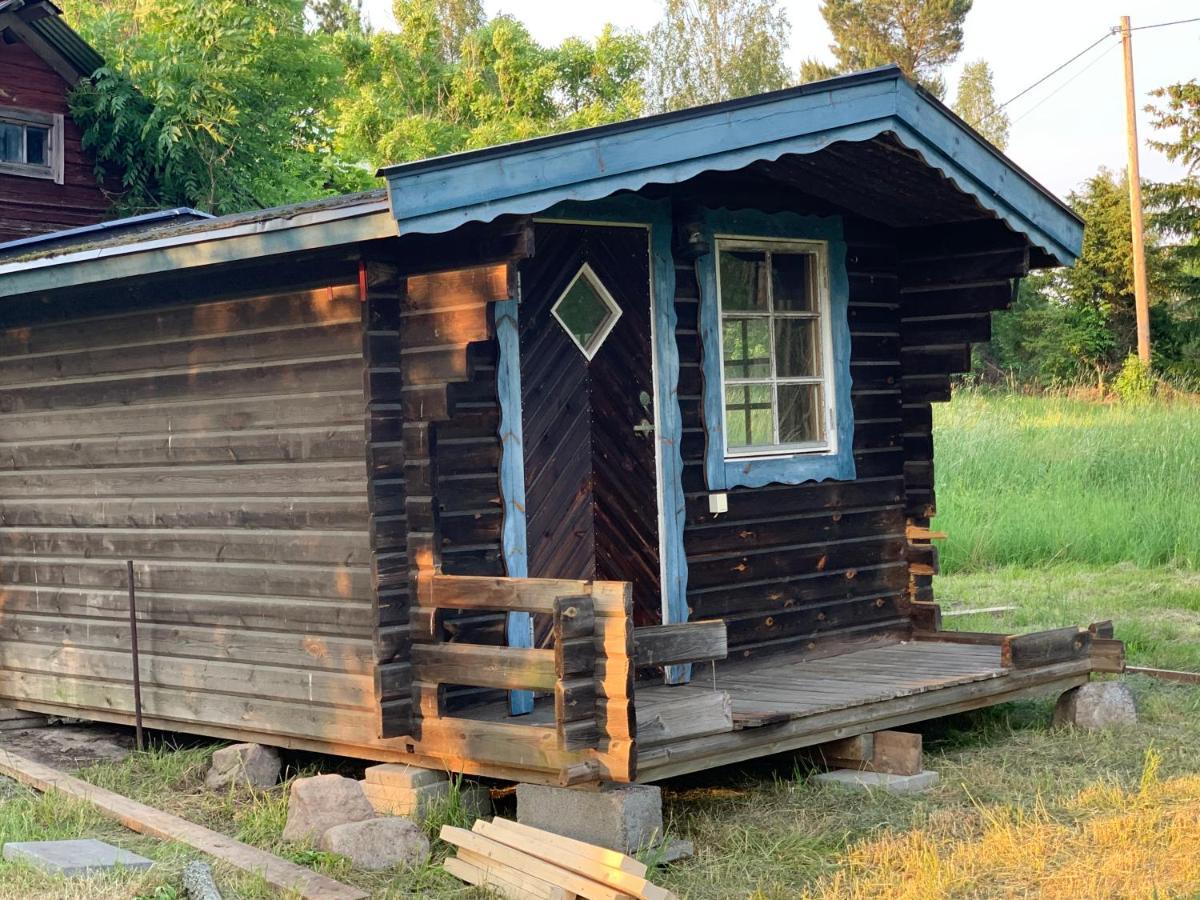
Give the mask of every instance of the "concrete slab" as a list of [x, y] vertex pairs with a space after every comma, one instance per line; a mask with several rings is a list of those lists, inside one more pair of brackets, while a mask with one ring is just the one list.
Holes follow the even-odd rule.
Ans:
[[883, 790], [895, 793], [914, 793], [927, 790], [937, 783], [939, 776], [937, 772], [926, 770], [914, 775], [900, 775], [852, 769], [840, 769], [812, 775], [813, 783], [833, 785], [860, 791]]
[[663, 836], [661, 789], [653, 785], [625, 784], [603, 784], [597, 789], [569, 788], [521, 783], [517, 785], [517, 818], [520, 823], [625, 853], [635, 853], [661, 843]]
[[152, 867], [153, 861], [95, 839], [74, 840], [37, 842], [10, 842], [3, 846], [3, 859], [10, 861], [20, 861], [51, 873], [72, 877], [84, 876], [120, 867], [133, 870], [144, 870]]

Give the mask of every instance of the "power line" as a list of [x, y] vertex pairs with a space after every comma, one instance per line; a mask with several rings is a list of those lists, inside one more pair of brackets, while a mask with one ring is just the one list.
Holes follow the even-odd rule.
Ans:
[[1020, 121], [1068, 86], [1074, 81], [1107, 57], [1113, 51], [1120, 45], [1114, 44], [1049, 93], [1010, 122], [1010, 126]]
[[[989, 118], [998, 114], [1013, 102], [1025, 95], [1085, 55], [1106, 40], [1119, 34], [1119, 29], [1112, 28], [1095, 41], [997, 107]], [[1139, 31], [1192, 23], [1200, 22], [1200, 16], [1187, 19], [1169, 21], [1134, 27], [1130, 31]], [[1058, 91], [1058, 89], [1037, 104], [1039, 105]], [[1085, 68], [1091, 68], [1092, 64]], [[1102, 58], [1104, 54], [1096, 59]]]
[[995, 112], [997, 113], [1047, 80], [1074, 62], [1104, 41], [1114, 36], [1114, 32], [1109, 31], [1075, 55], [1000, 105]]

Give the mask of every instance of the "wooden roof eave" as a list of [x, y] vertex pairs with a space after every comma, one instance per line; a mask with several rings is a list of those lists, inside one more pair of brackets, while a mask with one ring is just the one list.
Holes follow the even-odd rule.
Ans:
[[929, 94], [907, 81], [895, 66], [761, 95], [622, 123], [393, 166], [383, 170], [400, 232], [444, 233], [470, 221], [489, 221], [503, 214], [534, 214], [566, 200], [588, 201], [653, 184], [676, 184], [707, 171], [735, 171], [755, 162], [817, 152], [838, 141], [867, 141], [889, 132], [987, 210], [1065, 266], [1075, 262], [1082, 245], [1082, 224], [1074, 213]]

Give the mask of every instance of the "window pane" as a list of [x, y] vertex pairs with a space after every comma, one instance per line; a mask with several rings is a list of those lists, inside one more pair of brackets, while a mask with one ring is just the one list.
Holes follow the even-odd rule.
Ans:
[[575, 337], [581, 346], [590, 349], [590, 343], [595, 335], [613, 314], [587, 277], [580, 276], [563, 296], [555, 308], [555, 312], [562, 323]]
[[768, 272], [765, 253], [760, 251], [719, 251], [720, 275], [720, 299], [722, 311], [753, 311], [764, 312], [768, 311], [767, 276]]
[[772, 254], [772, 269], [775, 309], [783, 311], [816, 311], [813, 271], [814, 255], [809, 253], [777, 253]]
[[784, 444], [824, 441], [824, 420], [822, 396], [822, 386], [813, 384], [782, 384], [778, 385], [780, 428], [780, 442]]
[[48, 149], [49, 129], [30, 126], [26, 128], [26, 161], [32, 165], [48, 165]]
[[0, 161], [7, 162], [15, 162], [19, 163], [24, 161], [23, 150], [23, 127], [9, 123], [0, 122]]
[[769, 319], [757, 319], [725, 318], [723, 323], [724, 373], [727, 379], [770, 377]]
[[730, 450], [752, 446], [770, 445], [774, 442], [773, 427], [772, 391], [770, 385], [733, 385], [726, 388], [726, 413], [727, 443]]
[[807, 318], [775, 318], [774, 323], [775, 330], [776, 370], [777, 377], [792, 377], [815, 376], [820, 375], [820, 358], [818, 320]]

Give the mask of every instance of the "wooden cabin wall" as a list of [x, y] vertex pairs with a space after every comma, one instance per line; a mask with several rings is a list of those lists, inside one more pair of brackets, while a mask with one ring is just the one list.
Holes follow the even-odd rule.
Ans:
[[181, 301], [184, 291], [201, 291], [215, 279], [205, 274], [163, 282], [130, 305], [114, 290], [86, 301], [31, 304], [27, 319], [6, 318], [0, 330], [0, 695], [21, 705], [100, 719], [127, 718], [133, 709], [125, 559], [134, 560], [145, 715], [188, 731], [240, 729], [279, 738], [369, 743], [378, 735], [373, 676], [373, 619], [364, 441], [363, 326], [358, 284], [328, 282], [266, 293], [246, 289], [255, 279], [240, 277], [241, 292]]
[[[933, 403], [950, 401], [952, 376], [971, 370], [971, 344], [990, 340], [992, 312], [1009, 306], [1018, 280], [1029, 271], [1030, 251], [1022, 238], [995, 222], [986, 222], [912, 230], [900, 237], [900, 333], [904, 436], [904, 511], [910, 525], [927, 529], [937, 512], [934, 475]], [[938, 570], [937, 548], [929, 540], [915, 540], [909, 547], [910, 574], [909, 591], [912, 600], [933, 601], [932, 577]]]
[[842, 642], [864, 640], [908, 629], [904, 459], [901, 393], [899, 282], [895, 239], [890, 231], [850, 218], [845, 220], [850, 297], [852, 396], [855, 418], [854, 450], [857, 470], [856, 480], [734, 489], [728, 492], [728, 514], [711, 515], [703, 471], [704, 439], [696, 274], [691, 264], [678, 264], [676, 302], [681, 369], [679, 394], [684, 426], [685, 547], [688, 563], [689, 619], [725, 618], [731, 658], [786, 646], [820, 652]]

